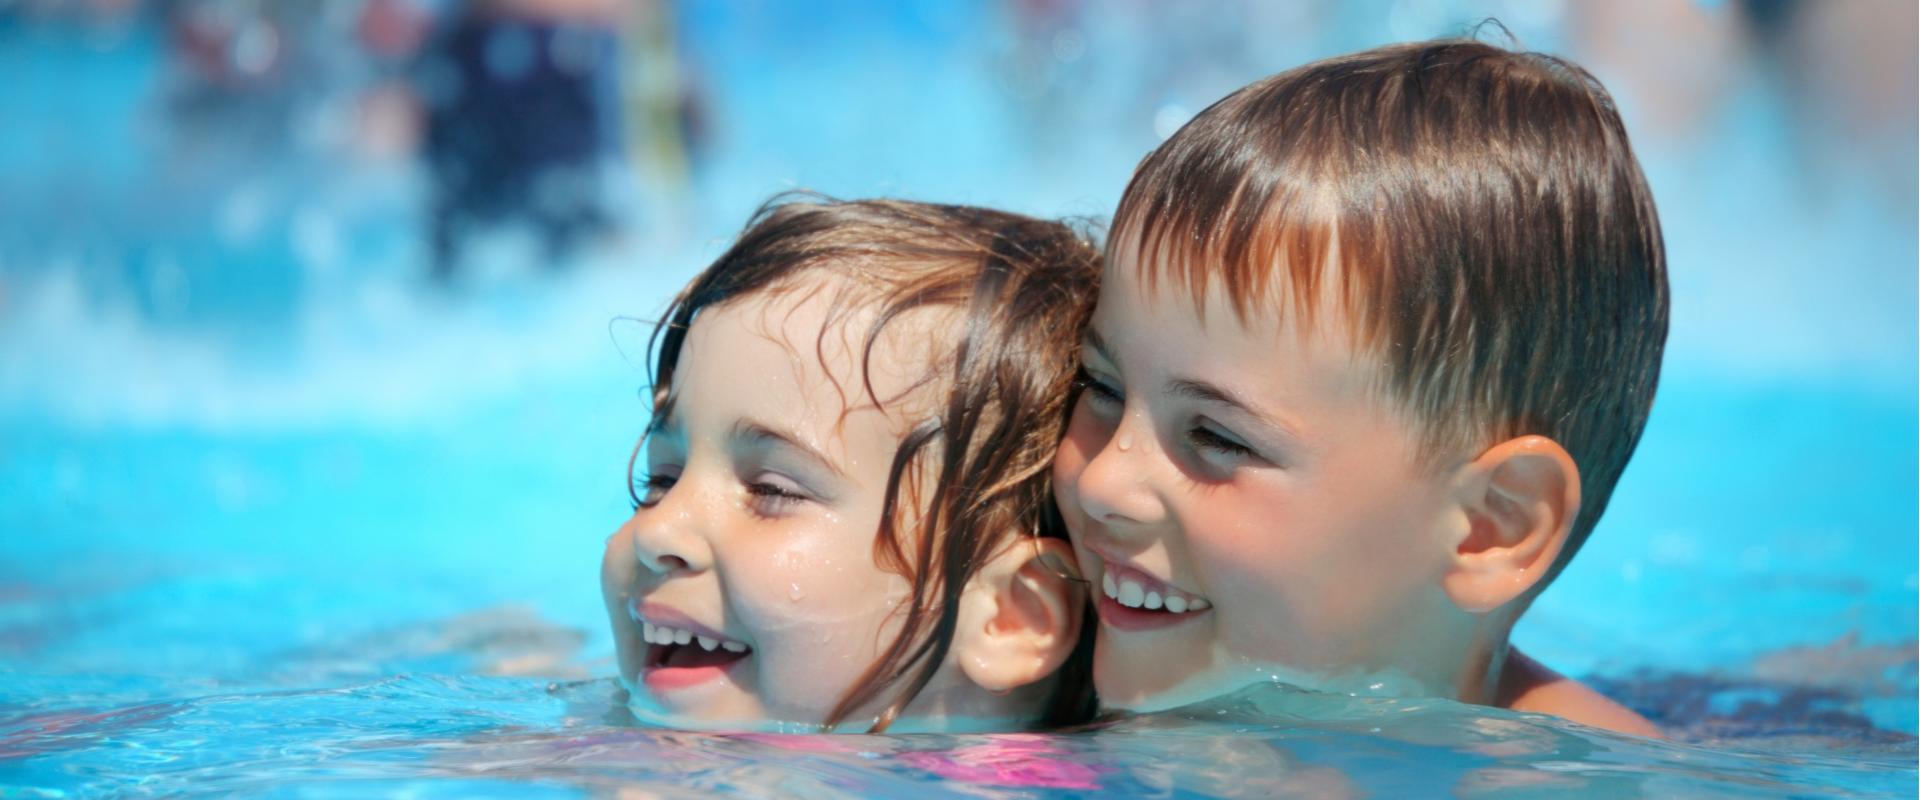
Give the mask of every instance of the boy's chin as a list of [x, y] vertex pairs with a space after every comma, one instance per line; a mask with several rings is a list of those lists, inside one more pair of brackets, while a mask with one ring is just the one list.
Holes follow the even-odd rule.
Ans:
[[[1103, 641], [1095, 657], [1094, 682], [1103, 707], [1137, 713], [1151, 713], [1180, 708], [1237, 692], [1251, 685], [1281, 681], [1312, 689], [1319, 682], [1281, 667], [1263, 667], [1236, 656], [1213, 653], [1204, 664], [1192, 660], [1176, 662], [1160, 654], [1122, 654], [1106, 648]], [[1142, 669], [1143, 664], [1154, 665], [1149, 669]]]
[[1159, 654], [1123, 654], [1108, 646], [1108, 642], [1098, 642], [1094, 664], [1094, 683], [1103, 707], [1139, 713], [1156, 712], [1191, 704], [1238, 688], [1244, 680], [1227, 687], [1228, 680], [1207, 664], [1176, 663]]

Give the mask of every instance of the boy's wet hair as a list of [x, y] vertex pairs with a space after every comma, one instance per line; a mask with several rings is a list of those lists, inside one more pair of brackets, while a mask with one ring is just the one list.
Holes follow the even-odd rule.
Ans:
[[1667, 327], [1668, 293], [1662, 238], [1653, 201], [1611, 97], [1588, 72], [1555, 56], [1507, 50], [1469, 39], [1388, 46], [1310, 64], [1251, 84], [1209, 107], [1145, 158], [1122, 197], [1109, 245], [1112, 264], [1134, 262], [1149, 287], [1166, 281], [1202, 304], [1210, 290], [1223, 293], [1242, 320], [1265, 315], [1307, 322], [1327, 300], [1338, 305], [1355, 346], [1378, 370], [1383, 390], [1420, 430], [1423, 463], [1433, 470], [1508, 438], [1537, 433], [1566, 447], [1580, 469], [1582, 503], [1567, 544], [1542, 586], [1555, 577], [1590, 533], [1643, 430], [1655, 389]]
[[[903, 398], [877, 396], [871, 378], [873, 355], [890, 327], [919, 309], [958, 311], [953, 327], [909, 391], [932, 386], [938, 398], [931, 414], [906, 435], [892, 462], [874, 554], [877, 563], [910, 579], [900, 632], [823, 721], [830, 731], [862, 707], [887, 697], [871, 733], [883, 731], [930, 680], [945, 659], [956, 634], [960, 595], [980, 568], [1020, 532], [1065, 540], [1066, 530], [1052, 498], [1050, 466], [1076, 395], [1078, 333], [1087, 323], [1099, 279], [1100, 253], [1088, 239], [1064, 224], [983, 208], [889, 200], [836, 201], [803, 192], [775, 197], [755, 213], [736, 242], [676, 297], [653, 335], [653, 431], [672, 411], [671, 382], [690, 328], [701, 312], [750, 296], [799, 290], [803, 277], [824, 274], [844, 278], [851, 292], [815, 299], [832, 304], [823, 333], [864, 310], [878, 309], [877, 318], [864, 333], [860, 387], [848, 387], [884, 408]], [[1056, 727], [1087, 721], [1096, 709], [1091, 677], [1093, 621], [1084, 602], [1080, 640], [1059, 671], [1038, 725]]]

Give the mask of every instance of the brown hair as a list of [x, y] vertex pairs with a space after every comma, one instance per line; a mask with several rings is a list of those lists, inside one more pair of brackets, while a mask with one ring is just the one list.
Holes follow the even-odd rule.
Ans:
[[[946, 389], [934, 416], [913, 426], [892, 460], [874, 556], [878, 564], [907, 576], [911, 588], [900, 632], [823, 721], [828, 730], [899, 684], [871, 731], [880, 733], [934, 676], [955, 637], [960, 594], [981, 565], [1007, 545], [1011, 530], [1064, 539], [1066, 531], [1052, 500], [1050, 465], [1071, 408], [1079, 333], [1089, 316], [1099, 274], [1099, 251], [1064, 224], [981, 208], [890, 200], [835, 201], [806, 193], [778, 196], [755, 213], [734, 245], [681, 291], [653, 333], [653, 430], [664, 422], [674, 402], [668, 391], [688, 332], [700, 312], [757, 293], [787, 290], [801, 274], [825, 269], [849, 277], [880, 312], [864, 338], [863, 389], [879, 405], [870, 377], [872, 355], [888, 325], [914, 310], [946, 307], [962, 311], [956, 333], [915, 384]], [[1060, 671], [1039, 724], [1050, 727], [1085, 721], [1095, 710], [1091, 679], [1092, 622], [1082, 608], [1081, 639]], [[918, 507], [915, 476], [930, 468], [932, 491], [923, 513]], [[919, 520], [918, 531], [902, 531], [901, 519]]]
[[1523, 434], [1546, 435], [1567, 449], [1580, 468], [1583, 503], [1550, 581], [1589, 535], [1640, 436], [1653, 398], [1667, 326], [1668, 294], [1662, 237], [1652, 198], [1611, 97], [1585, 69], [1547, 54], [1513, 52], [1468, 39], [1393, 45], [1317, 62], [1251, 84], [1209, 107], [1144, 159], [1123, 195], [1113, 226], [1110, 257], [1133, 256], [1149, 286], [1162, 279], [1183, 286], [1199, 304], [1216, 280], [1242, 320], [1259, 310], [1310, 317], [1323, 296], [1340, 305], [1359, 350], [1379, 359], [1385, 391], [1422, 431], [1422, 460], [1435, 469], [1448, 457]]

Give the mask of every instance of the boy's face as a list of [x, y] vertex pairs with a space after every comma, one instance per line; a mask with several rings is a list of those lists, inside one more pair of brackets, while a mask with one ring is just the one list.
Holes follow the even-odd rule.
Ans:
[[1270, 676], [1313, 688], [1355, 691], [1433, 691], [1419, 655], [1440, 638], [1457, 634], [1437, 611], [1448, 603], [1440, 583], [1461, 519], [1458, 503], [1448, 503], [1449, 481], [1420, 469], [1414, 428], [1381, 397], [1374, 369], [1352, 347], [1336, 302], [1321, 302], [1310, 329], [1271, 314], [1241, 322], [1224, 296], [1209, 297], [1201, 314], [1183, 288], [1146, 289], [1131, 259], [1110, 261], [1083, 354], [1088, 380], [1055, 463], [1056, 493], [1084, 572], [1097, 585], [1098, 632], [1094, 680], [1105, 703], [1145, 711], [1191, 702]]

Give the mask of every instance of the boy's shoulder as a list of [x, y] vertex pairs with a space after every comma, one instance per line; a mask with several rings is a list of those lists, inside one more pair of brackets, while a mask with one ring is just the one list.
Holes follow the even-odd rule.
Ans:
[[1549, 714], [1582, 724], [1622, 733], [1663, 739], [1662, 731], [1646, 718], [1575, 680], [1565, 677], [1516, 650], [1510, 650], [1501, 678], [1495, 705], [1517, 711]]

